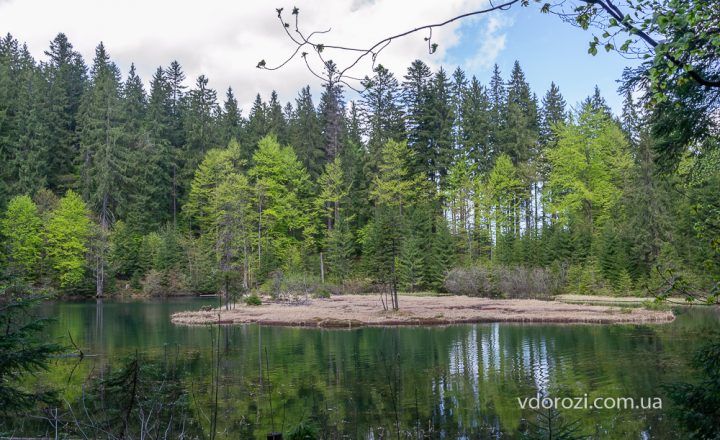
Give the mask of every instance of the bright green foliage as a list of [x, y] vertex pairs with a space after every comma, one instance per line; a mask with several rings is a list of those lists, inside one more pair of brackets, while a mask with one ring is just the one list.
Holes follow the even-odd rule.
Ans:
[[334, 161], [327, 164], [324, 172], [319, 178], [317, 184], [320, 189], [320, 193], [318, 199], [319, 208], [323, 211], [323, 216], [326, 220], [328, 229], [332, 229], [334, 225], [340, 221], [346, 200], [349, 194], [350, 185], [346, 181], [344, 174], [342, 160], [338, 157]]
[[70, 190], [60, 199], [58, 207], [50, 216], [46, 230], [47, 254], [60, 287], [69, 288], [77, 285], [82, 281], [85, 270], [85, 256], [88, 250], [87, 243], [91, 233], [91, 223], [89, 217], [89, 213], [85, 204], [77, 194]]
[[33, 275], [37, 270], [42, 254], [43, 239], [42, 234], [42, 222], [35, 204], [28, 196], [16, 196], [9, 202], [6, 213], [0, 221], [0, 232], [2, 239], [4, 259], [3, 263], [7, 266], [9, 273], [13, 276], [25, 277]]
[[213, 149], [209, 150], [195, 172], [195, 175], [191, 183], [188, 201], [184, 207], [184, 213], [189, 220], [191, 227], [196, 228], [202, 232], [207, 232], [212, 228], [214, 208], [211, 202], [217, 187], [232, 173], [238, 171], [242, 166], [240, 145], [233, 139], [226, 149]]
[[413, 160], [413, 153], [408, 147], [407, 143], [389, 140], [382, 149], [377, 174], [374, 180], [370, 196], [377, 206], [383, 206], [395, 208], [401, 211], [403, 206], [407, 206], [416, 201], [421, 194], [423, 183], [421, 176], [413, 175], [409, 165]]
[[341, 281], [347, 278], [351, 274], [352, 270], [353, 259], [355, 252], [355, 239], [352, 233], [348, 230], [347, 222], [343, 221], [327, 233], [324, 246], [327, 254], [326, 260], [329, 274], [333, 278]]
[[260, 140], [257, 150], [253, 157], [254, 167], [248, 172], [255, 189], [255, 196], [258, 206], [258, 227], [262, 236], [258, 237], [262, 247], [271, 246], [273, 258], [288, 268], [297, 262], [295, 257], [300, 250], [301, 238], [309, 239], [312, 235], [315, 224], [310, 193], [310, 182], [308, 174], [301, 164], [292, 148], [281, 146], [274, 136], [268, 136]]
[[213, 232], [215, 239], [218, 261], [222, 279], [224, 293], [229, 297], [230, 293], [229, 289], [232, 273], [236, 272], [236, 267], [242, 274], [242, 287], [248, 290], [250, 283], [250, 274], [253, 261], [252, 244], [255, 217], [252, 202], [253, 192], [245, 175], [235, 173], [229, 173], [215, 190], [212, 202], [214, 216], [213, 221]]
[[497, 239], [501, 233], [517, 232], [519, 221], [519, 210], [520, 204], [525, 196], [525, 188], [518, 175], [517, 169], [513, 164], [509, 156], [503, 154], [498, 157], [486, 183], [486, 190], [493, 207], [493, 218], [495, 225], [495, 234]]
[[[617, 1], [618, 7], [650, 11], [651, 25], [668, 40], [650, 51], [665, 60], [670, 46], [681, 65], [696, 67], [695, 71], [659, 64], [654, 56], [625, 78], [623, 116], [617, 119], [597, 87], [570, 119], [559, 87], [553, 82], [540, 104], [518, 62], [505, 79], [496, 65], [486, 84], [456, 68], [452, 75], [415, 60], [400, 83], [387, 68], [377, 65], [358, 101], [346, 104], [341, 83], [326, 84], [316, 109], [309, 86], [302, 89], [293, 103], [283, 106], [274, 91], [265, 103], [259, 95], [244, 118], [231, 88], [221, 108], [204, 75], [189, 89], [178, 61], [155, 71], [146, 94], [143, 82], [132, 66], [121, 84], [120, 72], [101, 44], [89, 69], [64, 35], [57, 35], [41, 64], [11, 35], [0, 40], [0, 162], [0, 217], [21, 225], [3, 233], [5, 275], [22, 272], [35, 286], [80, 290], [79, 280], [93, 271], [98, 295], [118, 284], [112, 278], [129, 279], [146, 292], [235, 292], [262, 284], [280, 273], [318, 279], [322, 269], [331, 283], [362, 274], [392, 292], [398, 288], [439, 290], [452, 265], [495, 265], [498, 275], [551, 272], [563, 281], [566, 268], [574, 267], [568, 286], [551, 286], [545, 290], [622, 291], [663, 283], [656, 266], [711, 290], [720, 278], [717, 130], [717, 85], [700, 86], [695, 74], [716, 82], [717, 67], [707, 30], [714, 24], [706, 1], [688, 5], [679, 0]], [[89, 231], [78, 240], [52, 236], [72, 225], [62, 223], [56, 194], [78, 187], [92, 214], [78, 216]], [[47, 247], [10, 235], [37, 232], [37, 217], [47, 226]], [[12, 198], [28, 194], [36, 201], [37, 213], [5, 207]], [[594, 14], [604, 3], [595, 3], [578, 12], [603, 22], [608, 16]], [[636, 80], [651, 86], [638, 102]], [[653, 99], [662, 83], [667, 99]], [[623, 25], [605, 21], [609, 30]], [[667, 14], [655, 14], [667, 5]]]
[[551, 209], [565, 221], [571, 218], [581, 219], [591, 232], [602, 225], [613, 213], [622, 194], [622, 180], [631, 163], [627, 148], [627, 141], [617, 124], [598, 111], [593, 111], [590, 106], [585, 106], [577, 117], [577, 121], [569, 123], [558, 131], [558, 145], [548, 150], [546, 154], [552, 168], [548, 185], [551, 202]]

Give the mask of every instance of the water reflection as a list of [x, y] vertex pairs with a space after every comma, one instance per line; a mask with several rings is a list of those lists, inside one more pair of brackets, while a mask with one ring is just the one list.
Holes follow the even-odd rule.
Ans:
[[[456, 326], [437, 328], [370, 328], [351, 331], [337, 331], [240, 326], [213, 328], [174, 327], [167, 317], [176, 310], [197, 309], [211, 301], [130, 302], [122, 303], [99, 300], [91, 303], [69, 303], [50, 305], [45, 312], [58, 318], [52, 335], [63, 338], [69, 331], [83, 351], [103, 355], [86, 361], [65, 389], [71, 399], [87, 377], [115, 368], [138, 350], [150, 359], [177, 358], [187, 373], [182, 382], [192, 397], [192, 412], [202, 422], [214, 406], [213, 388], [217, 385], [218, 429], [220, 438], [261, 438], [272, 429], [272, 419], [285, 431], [305, 421], [329, 438], [396, 438], [399, 430], [401, 438], [517, 438], [522, 420], [534, 418], [533, 412], [520, 410], [517, 397], [546, 396], [658, 396], [657, 384], [679, 380], [687, 371], [686, 360], [696, 346], [697, 334], [709, 327], [719, 327], [717, 317], [705, 312], [684, 313], [675, 323], [664, 326], [561, 326], [502, 324]], [[663, 411], [587, 411], [567, 414], [569, 418], [581, 418], [581, 432], [602, 439], [649, 438], [672, 438], [674, 426]], [[60, 363], [47, 381], [64, 386], [69, 368]]]

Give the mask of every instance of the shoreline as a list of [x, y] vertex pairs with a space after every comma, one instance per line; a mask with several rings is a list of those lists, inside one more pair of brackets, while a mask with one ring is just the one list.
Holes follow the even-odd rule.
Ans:
[[207, 311], [190, 311], [174, 313], [171, 317], [172, 323], [178, 325], [211, 325], [220, 324], [229, 325], [252, 324], [272, 326], [328, 328], [348, 328], [398, 326], [438, 326], [475, 323], [501, 323], [598, 324], [659, 324], [672, 322], [675, 318], [671, 311], [648, 310], [643, 308], [624, 308], [616, 306], [571, 304], [559, 301], [548, 301], [529, 299], [495, 299], [460, 296], [425, 297], [404, 295], [400, 297], [400, 310], [394, 312], [383, 310], [379, 295], [339, 295], [326, 299], [312, 299], [300, 304], [265, 302], [259, 306], [250, 306], [240, 303], [234, 304], [229, 311], [224, 308]]

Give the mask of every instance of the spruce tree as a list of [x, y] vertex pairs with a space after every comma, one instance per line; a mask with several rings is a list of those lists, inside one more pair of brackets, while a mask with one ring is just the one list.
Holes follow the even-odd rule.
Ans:
[[45, 105], [48, 113], [46, 122], [48, 126], [48, 151], [52, 152], [48, 182], [49, 188], [58, 191], [64, 191], [76, 181], [74, 165], [79, 158], [79, 139], [76, 131], [82, 95], [86, 85], [87, 77], [86, 66], [80, 54], [75, 51], [65, 34], [60, 33], [54, 38], [45, 54], [49, 58], [44, 70], [44, 74], [48, 82], [48, 89], [45, 101]]
[[96, 49], [96, 53], [91, 73], [90, 87], [83, 97], [81, 108], [79, 126], [82, 158], [82, 186], [84, 195], [98, 211], [105, 226], [109, 227], [110, 219], [115, 215], [115, 208], [123, 202], [123, 188], [126, 182], [128, 157], [127, 150], [123, 144], [123, 117], [120, 98], [120, 87], [119, 70], [110, 60], [102, 42]]
[[416, 163], [412, 165], [416, 172], [428, 174], [428, 169], [432, 156], [430, 149], [429, 130], [430, 82], [432, 78], [432, 73], [429, 67], [421, 60], [414, 60], [408, 68], [402, 84], [402, 101], [405, 111], [408, 144], [415, 153]]
[[431, 82], [429, 93], [429, 135], [431, 155], [429, 161], [428, 178], [438, 184], [442, 190], [445, 186], [445, 178], [452, 163], [454, 155], [454, 138], [453, 129], [455, 122], [455, 116], [452, 98], [450, 80], [442, 67], [434, 76]]
[[257, 149], [259, 140], [270, 133], [270, 125], [268, 119], [268, 112], [267, 105], [263, 102], [259, 92], [254, 101], [250, 111], [246, 127], [244, 140], [241, 144], [243, 153], [242, 154], [243, 159], [250, 163], [254, 153]]
[[367, 145], [369, 153], [369, 171], [372, 175], [378, 171], [378, 160], [384, 147], [389, 140], [399, 141], [405, 138], [405, 129], [404, 116], [399, 101], [401, 93], [398, 82], [394, 75], [382, 65], [378, 65], [374, 71], [374, 76], [365, 80], [363, 84], [365, 88], [361, 100], [361, 112], [363, 120], [365, 134], [368, 139]]
[[476, 175], [485, 175], [492, 167], [495, 153], [492, 148], [492, 141], [491, 134], [494, 129], [491, 127], [490, 102], [487, 92], [474, 75], [461, 99], [459, 118], [459, 145], [465, 155], [474, 165]]
[[283, 145], [287, 144], [289, 140], [288, 128], [288, 124], [278, 98], [277, 92], [273, 90], [270, 95], [270, 99], [267, 105], [267, 114], [268, 134], [271, 133], [275, 134], [279, 142]]
[[301, 161], [313, 180], [318, 178], [322, 172], [326, 159], [326, 155], [323, 146], [323, 142], [321, 128], [317, 113], [313, 103], [309, 86], [305, 86], [300, 92], [296, 100], [295, 113], [293, 118], [290, 122], [290, 143]]
[[324, 89], [320, 99], [320, 103], [318, 111], [321, 129], [324, 141], [325, 160], [329, 163], [339, 156], [344, 146], [346, 124], [344, 119], [345, 113], [345, 104], [343, 96], [343, 90], [341, 84], [329, 82], [323, 86]]
[[233, 139], [239, 142], [243, 140], [241, 134], [242, 128], [242, 118], [240, 109], [239, 109], [237, 100], [234, 95], [232, 87], [229, 87], [227, 91], [225, 100], [219, 123], [220, 127], [219, 141], [221, 145], [227, 145]]

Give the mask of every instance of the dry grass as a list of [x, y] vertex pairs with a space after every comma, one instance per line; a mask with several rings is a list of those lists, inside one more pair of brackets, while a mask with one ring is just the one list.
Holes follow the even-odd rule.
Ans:
[[673, 312], [647, 310], [642, 308], [628, 309], [597, 305], [579, 305], [560, 302], [523, 299], [514, 300], [479, 298], [461, 296], [427, 297], [401, 296], [400, 301], [400, 311], [384, 311], [378, 295], [349, 295], [345, 296], [334, 296], [328, 299], [314, 299], [303, 305], [292, 305], [285, 303], [265, 303], [260, 306], [247, 306], [239, 304], [229, 311], [223, 310], [183, 312], [172, 314], [172, 323], [190, 325], [257, 323], [263, 325], [350, 328], [362, 326], [435, 325], [489, 322], [521, 322], [613, 324], [618, 323], [664, 323], [674, 320]]
[[622, 297], [596, 295], [585, 295], [566, 294], [562, 295], [556, 295], [555, 300], [573, 304], [591, 304], [614, 305], [621, 306], [642, 305], [648, 301], [654, 301], [655, 297], [632, 297], [628, 296]]

